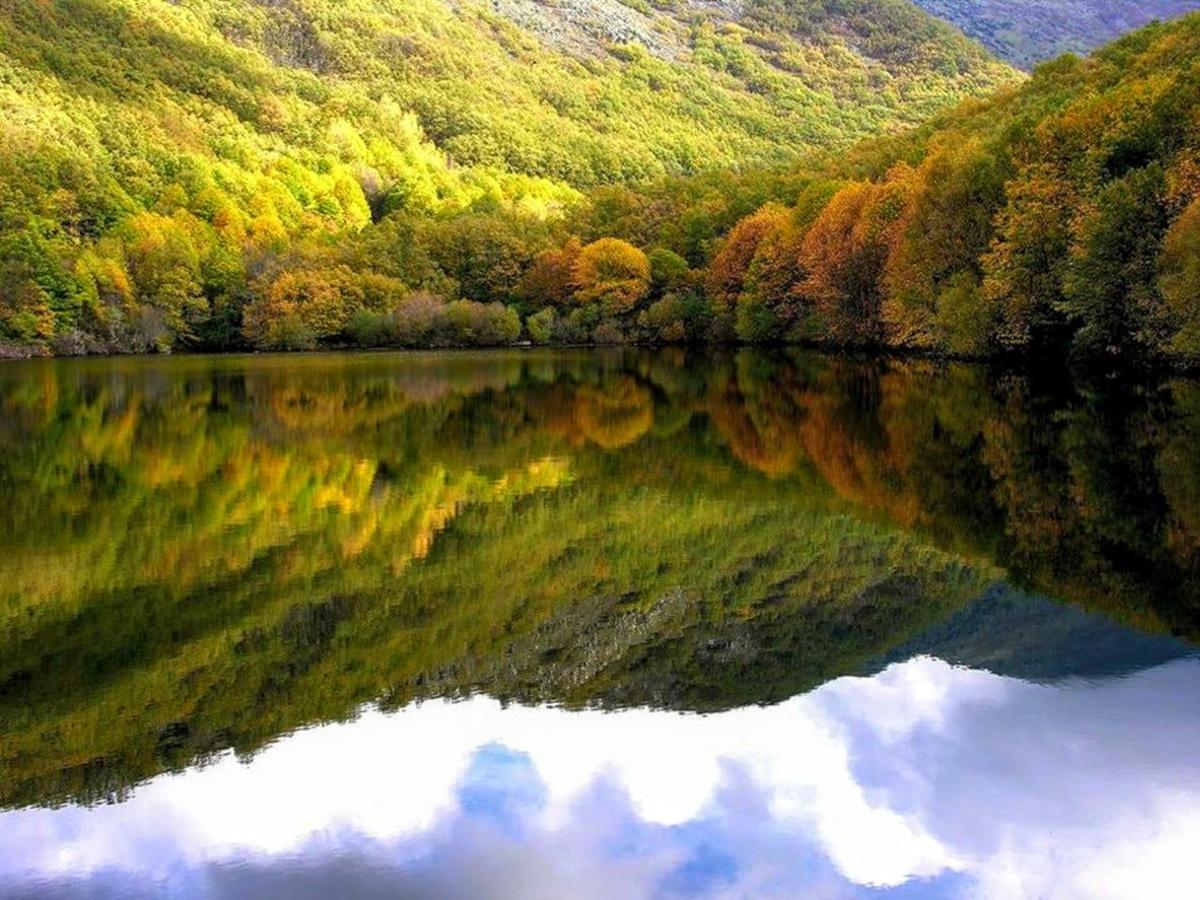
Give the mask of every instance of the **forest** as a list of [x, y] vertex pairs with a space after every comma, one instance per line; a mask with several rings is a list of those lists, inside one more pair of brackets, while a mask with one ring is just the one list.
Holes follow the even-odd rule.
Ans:
[[[788, 343], [884, 348], [963, 357], [1045, 355], [1200, 363], [1200, 16], [1149, 26], [1084, 59], [1064, 55], [1023, 78], [939, 22], [899, 0], [796, 4], [752, 3], [740, 21], [689, 20], [648, 8], [661, 38], [555, 51], [506, 19], [438, 4], [287, 2], [277, 17], [242, 1], [128, 4], [117, 0], [58, 0], [1, 8], [0, 30], [0, 355], [533, 344]], [[838, 36], [852, 29], [857, 58]]]

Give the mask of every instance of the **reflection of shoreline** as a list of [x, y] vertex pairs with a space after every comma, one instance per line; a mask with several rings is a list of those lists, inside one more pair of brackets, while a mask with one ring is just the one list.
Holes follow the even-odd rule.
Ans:
[[[1200, 665], [1183, 659], [1124, 678], [1054, 687], [1025, 683], [920, 657], [866, 678], [844, 678], [781, 704], [700, 716], [637, 710], [606, 712], [501, 705], [491, 700], [431, 701], [388, 714], [367, 710], [351, 722], [314, 728], [280, 740], [245, 763], [227, 754], [209, 765], [153, 780], [119, 805], [0, 813], [0, 843], [12, 850], [0, 862], [0, 887], [14, 895], [31, 886], [108, 885], [146, 888], [167, 883], [189, 897], [285, 884], [289, 871], [317, 874], [325, 866], [348, 864], [364, 890], [389, 893], [434, 878], [427, 893], [464, 897], [497, 859], [511, 881], [503, 896], [563, 895], [586, 870], [602, 885], [625, 884], [628, 897], [657, 895], [682, 871], [693, 871], [710, 894], [792, 896], [807, 894], [820, 882], [843, 896], [856, 886], [893, 887], [921, 878], [939, 895], [1111, 897], [1186, 897], [1194, 842], [1200, 835], [1200, 769], [1191, 749], [1200, 744]], [[708, 873], [692, 870], [718, 847], [726, 864]]]

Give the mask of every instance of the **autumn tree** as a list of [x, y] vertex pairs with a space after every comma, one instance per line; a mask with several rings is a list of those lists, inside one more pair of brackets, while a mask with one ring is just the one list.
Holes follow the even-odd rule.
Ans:
[[816, 321], [813, 326], [817, 336], [839, 343], [856, 344], [878, 342], [883, 336], [881, 281], [888, 252], [889, 233], [904, 212], [908, 187], [906, 179], [894, 178], [884, 184], [854, 183], [843, 187], [816, 218], [803, 241], [800, 255], [808, 276], [799, 289], [812, 307]]
[[572, 237], [562, 247], [544, 251], [535, 257], [532, 264], [522, 277], [516, 292], [517, 297], [537, 308], [547, 306], [566, 307], [574, 295], [574, 269], [582, 247], [578, 238]]
[[651, 281], [650, 263], [643, 252], [625, 241], [613, 238], [603, 238], [582, 248], [576, 260], [574, 268], [575, 300], [583, 304], [598, 304], [607, 315], [618, 315], [631, 311], [648, 295]]
[[979, 324], [963, 306], [969, 294], [971, 305], [979, 304], [980, 258], [987, 250], [993, 237], [993, 218], [1004, 197], [1006, 169], [990, 150], [975, 142], [962, 142], [934, 151], [915, 172], [903, 166], [894, 170], [888, 182], [897, 188], [894, 202], [905, 204], [899, 220], [889, 236], [890, 247], [884, 277], [883, 317], [889, 341], [900, 345], [936, 349], [952, 341], [961, 350], [969, 345], [982, 350], [988, 339], [979, 335]]
[[1200, 359], [1200, 197], [1196, 198], [1173, 223], [1165, 238], [1159, 264], [1159, 286], [1170, 320], [1173, 332], [1166, 345], [1170, 353], [1190, 361]]
[[305, 269], [285, 271], [266, 285], [245, 310], [244, 331], [246, 338], [259, 347], [278, 349], [303, 349], [340, 334], [358, 309], [362, 308], [363, 292], [352, 271], [343, 265], [327, 269]]
[[712, 301], [731, 307], [735, 304], [744, 287], [749, 269], [761, 242], [770, 234], [785, 225], [791, 215], [786, 208], [778, 204], [768, 204], [753, 214], [742, 219], [735, 225], [714, 256], [708, 267], [707, 288]]

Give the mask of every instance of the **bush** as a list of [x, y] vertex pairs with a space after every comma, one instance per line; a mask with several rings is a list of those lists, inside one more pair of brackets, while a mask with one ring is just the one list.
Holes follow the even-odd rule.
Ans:
[[520, 334], [520, 320], [516, 310], [497, 302], [486, 304], [468, 300], [459, 300], [449, 304], [446, 308], [449, 339], [452, 344], [460, 346], [494, 346], [510, 344], [516, 341]]
[[739, 302], [736, 310], [735, 331], [739, 340], [752, 343], [759, 343], [779, 340], [782, 335], [781, 325], [773, 310], [762, 300], [755, 298], [747, 298]]
[[644, 330], [648, 339], [656, 341], [677, 342], [685, 338], [686, 332], [683, 320], [683, 303], [675, 295], [669, 295], [651, 304], [649, 308], [639, 316], [639, 324]]
[[555, 336], [557, 316], [552, 308], [545, 308], [530, 316], [526, 321], [526, 327], [531, 340], [537, 344], [549, 344]]
[[596, 305], [588, 305], [572, 310], [570, 314], [564, 318], [558, 320], [556, 339], [559, 343], [572, 344], [588, 343], [592, 338], [592, 332], [600, 322], [600, 311]]
[[267, 322], [255, 341], [256, 345], [264, 349], [279, 350], [306, 350], [316, 348], [317, 337], [310, 327], [304, 322], [299, 314], [292, 312]]
[[368, 310], [362, 310], [355, 314], [347, 328], [347, 336], [354, 345], [361, 347], [375, 347], [384, 346], [392, 342], [394, 337], [393, 320], [389, 315]]
[[627, 337], [619, 323], [613, 319], [604, 319], [593, 331], [592, 338], [593, 342], [600, 345], [617, 345], [627, 342]]
[[408, 297], [393, 311], [391, 326], [395, 341], [402, 346], [411, 347], [421, 347], [434, 346], [436, 340], [446, 334], [448, 318], [445, 304], [433, 295], [426, 292], [416, 292]]

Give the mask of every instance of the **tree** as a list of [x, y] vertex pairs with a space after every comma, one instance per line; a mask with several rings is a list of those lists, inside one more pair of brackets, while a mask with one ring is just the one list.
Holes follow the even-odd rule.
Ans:
[[651, 290], [657, 297], [671, 291], [683, 290], [687, 288], [692, 274], [687, 262], [684, 258], [671, 250], [663, 247], [655, 247], [648, 255], [651, 271]]
[[650, 263], [643, 252], [625, 241], [613, 238], [602, 238], [581, 249], [574, 268], [575, 300], [583, 305], [597, 303], [607, 315], [618, 315], [632, 311], [649, 294], [651, 278]]
[[431, 256], [444, 273], [455, 280], [462, 297], [483, 302], [509, 299], [515, 295], [522, 276], [533, 260], [529, 245], [514, 223], [505, 217], [475, 214], [457, 217], [431, 228], [429, 243]]
[[895, 201], [904, 207], [884, 214], [897, 216], [887, 239], [890, 245], [884, 276], [885, 296], [882, 313], [890, 342], [929, 349], [945, 346], [947, 336], [941, 327], [946, 321], [940, 313], [939, 299], [946, 290], [961, 302], [965, 285], [979, 279], [981, 255], [987, 251], [993, 236], [993, 218], [1003, 199], [1006, 170], [993, 153], [975, 141], [963, 141], [934, 151], [916, 171], [901, 165], [889, 174], [889, 184], [896, 186]]
[[537, 308], [547, 306], [566, 307], [574, 295], [574, 269], [582, 247], [578, 238], [572, 237], [560, 248], [544, 251], [537, 256], [522, 278], [516, 292], [517, 297]]
[[363, 293], [352, 271], [343, 265], [327, 269], [304, 269], [284, 272], [269, 282], [245, 309], [244, 329], [245, 337], [258, 347], [278, 349], [298, 349], [341, 334], [355, 313], [363, 307]]
[[761, 242], [770, 234], [785, 225], [790, 217], [789, 211], [781, 205], [772, 203], [763, 207], [751, 215], [742, 219], [735, 225], [714, 256], [708, 268], [707, 286], [710, 297], [717, 303], [732, 307], [743, 290], [750, 267]]
[[1070, 187], [1051, 166], [1035, 165], [1027, 168], [1006, 186], [1007, 199], [996, 220], [996, 237], [982, 260], [983, 279], [982, 294], [984, 299], [996, 305], [998, 314], [997, 339], [1000, 346], [1012, 350], [1028, 350], [1055, 345], [1061, 341], [1065, 323], [1061, 308], [1063, 276], [1067, 260], [1070, 210], [1074, 204]]
[[151, 306], [159, 312], [169, 333], [168, 342], [175, 336], [185, 335], [208, 314], [208, 305], [203, 293], [200, 255], [187, 229], [187, 213], [179, 213], [173, 218], [145, 211], [130, 219], [123, 228], [124, 258], [140, 304]]
[[853, 183], [841, 189], [814, 221], [802, 243], [802, 261], [809, 275], [799, 289], [813, 307], [816, 320], [813, 327], [817, 336], [837, 343], [856, 344], [879, 342], [883, 336], [881, 281], [889, 247], [889, 232], [901, 218], [907, 198], [908, 184], [906, 179], [894, 178], [885, 184]]
[[783, 337], [786, 329], [795, 333], [797, 326], [802, 325], [807, 311], [800, 288], [807, 276], [802, 250], [805, 231], [793, 215], [789, 215], [763, 235], [746, 272], [737, 310], [738, 335], [746, 340], [751, 331], [761, 339]]
[[1166, 344], [1167, 352], [1189, 361], [1200, 360], [1200, 197], [1196, 197], [1172, 225], [1165, 238], [1159, 264], [1159, 287], [1169, 316], [1172, 332]]
[[1106, 185], [1075, 226], [1075, 238], [1064, 283], [1064, 298], [1061, 307], [1075, 327], [1073, 350], [1085, 356], [1114, 355], [1131, 356], [1165, 344], [1166, 317], [1156, 279], [1159, 254], [1166, 226], [1163, 170], [1158, 164], [1150, 164]]

